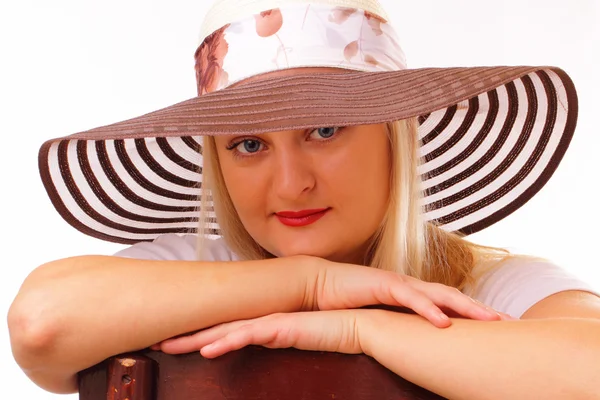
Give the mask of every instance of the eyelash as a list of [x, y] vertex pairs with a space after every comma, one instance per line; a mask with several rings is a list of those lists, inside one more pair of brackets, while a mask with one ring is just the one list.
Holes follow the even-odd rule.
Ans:
[[[235, 158], [239, 158], [252, 157], [256, 155], [256, 153], [245, 154], [237, 150], [238, 146], [248, 140], [256, 141], [265, 146], [258, 138], [253, 137], [251, 138], [242, 138], [232, 143], [225, 148], [232, 152]], [[345, 127], [330, 127], [337, 129], [332, 137], [319, 140], [315, 140], [318, 142], [328, 142], [334, 140], [340, 136], [341, 132]], [[312, 131], [308, 132], [307, 138], [309, 136], [319, 129], [323, 128], [323, 127], [312, 130]], [[330, 128], [329, 126], [324, 128]]]

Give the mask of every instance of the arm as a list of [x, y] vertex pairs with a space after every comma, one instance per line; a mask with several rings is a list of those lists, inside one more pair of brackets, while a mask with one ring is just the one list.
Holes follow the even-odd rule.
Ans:
[[410, 308], [438, 327], [446, 327], [451, 321], [440, 317], [442, 306], [465, 317], [488, 321], [500, 319], [500, 315], [478, 303], [456, 290], [442, 285], [433, 285], [392, 272], [367, 267], [329, 262], [319, 258], [302, 256], [253, 261], [219, 262], [149, 261], [126, 259], [115, 257], [88, 256], [61, 260], [40, 267], [27, 278], [9, 311], [9, 328], [13, 354], [19, 365], [36, 384], [49, 391], [68, 394], [77, 390], [76, 373], [115, 354], [141, 349], [170, 338], [228, 321], [245, 320], [267, 315], [300, 311], [352, 309], [377, 304]]
[[[59, 260], [39, 267], [27, 277], [9, 310], [8, 321], [12, 349], [16, 361], [24, 371], [38, 386], [55, 393], [72, 393], [77, 391], [77, 372], [93, 365], [115, 354], [145, 348], [164, 339], [227, 321], [255, 317], [277, 312], [296, 311], [303, 308], [302, 300], [306, 286], [306, 270], [290, 264], [291, 258], [246, 262], [207, 262], [151, 261], [99, 256], [85, 256]], [[298, 263], [303, 262], [304, 258], [298, 258]]]
[[600, 379], [598, 361], [600, 357], [600, 320], [589, 318], [564, 318], [511, 321], [485, 322], [454, 318], [452, 326], [446, 329], [436, 329], [418, 316], [373, 310], [370, 314], [363, 314], [364, 321], [360, 331], [362, 346], [365, 352], [386, 367], [402, 377], [443, 396], [454, 399], [529, 399], [533, 397], [548, 399], [599, 399], [598, 386]]

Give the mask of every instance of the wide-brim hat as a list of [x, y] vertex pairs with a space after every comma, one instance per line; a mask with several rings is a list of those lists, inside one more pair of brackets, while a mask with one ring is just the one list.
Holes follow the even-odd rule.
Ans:
[[[576, 91], [570, 78], [562, 69], [551, 66], [499, 66], [409, 69], [389, 19], [376, 0], [219, 0], [207, 14], [195, 55], [198, 96], [136, 118], [47, 141], [40, 148], [39, 165], [41, 176], [52, 203], [65, 220], [80, 231], [100, 239], [121, 243], [149, 241], [164, 233], [187, 233], [197, 231], [202, 181], [202, 136], [232, 134], [239, 135], [322, 127], [375, 124], [417, 117], [419, 128], [424, 217], [447, 230], [469, 235], [492, 225], [522, 206], [546, 184], [562, 159], [575, 130], [578, 108]], [[289, 75], [246, 81], [250, 77], [273, 71], [315, 66], [337, 68], [306, 72], [301, 70]], [[212, 234], [219, 235], [218, 221], [209, 222]]]

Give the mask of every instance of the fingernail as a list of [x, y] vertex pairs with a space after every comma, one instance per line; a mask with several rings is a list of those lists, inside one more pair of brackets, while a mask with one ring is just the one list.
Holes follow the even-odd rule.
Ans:
[[440, 313], [439, 316], [439, 318], [445, 321], [449, 321], [449, 317], [445, 314], [444, 313]]
[[487, 312], [494, 315], [498, 314], [496, 310], [495, 310], [483, 303], [478, 300], [474, 299], [471, 299], [473, 302], [480, 306], [481, 309], [486, 311]]
[[486, 311], [490, 314], [496, 316], [500, 315], [497, 311], [489, 307], [485, 306]]
[[211, 350], [215, 348], [216, 346], [214, 342], [210, 344], [203, 347], [203, 349], [211, 351], [209, 350]]

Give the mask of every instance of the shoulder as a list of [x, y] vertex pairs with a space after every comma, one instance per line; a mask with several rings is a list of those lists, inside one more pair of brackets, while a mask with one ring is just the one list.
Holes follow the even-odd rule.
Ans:
[[211, 239], [207, 238], [202, 243], [202, 250], [198, 252], [198, 236], [194, 234], [181, 235], [175, 234], [166, 234], [161, 236], [150, 242], [140, 242], [126, 248], [113, 255], [120, 257], [156, 260], [203, 261], [233, 261], [238, 259], [226, 244], [223, 238]]
[[206, 238], [202, 243], [202, 248], [200, 252], [201, 253], [200, 260], [203, 261], [238, 261], [239, 259], [237, 255], [233, 252], [227, 244], [223, 237], [216, 239], [210, 239]]
[[531, 307], [540, 301], [553, 294], [569, 290], [580, 290], [598, 294], [589, 284], [581, 280], [561, 266], [549, 260], [525, 256], [513, 256], [504, 261], [497, 266], [484, 273], [474, 287], [465, 289], [465, 293], [498, 311], [506, 313], [519, 318]]

